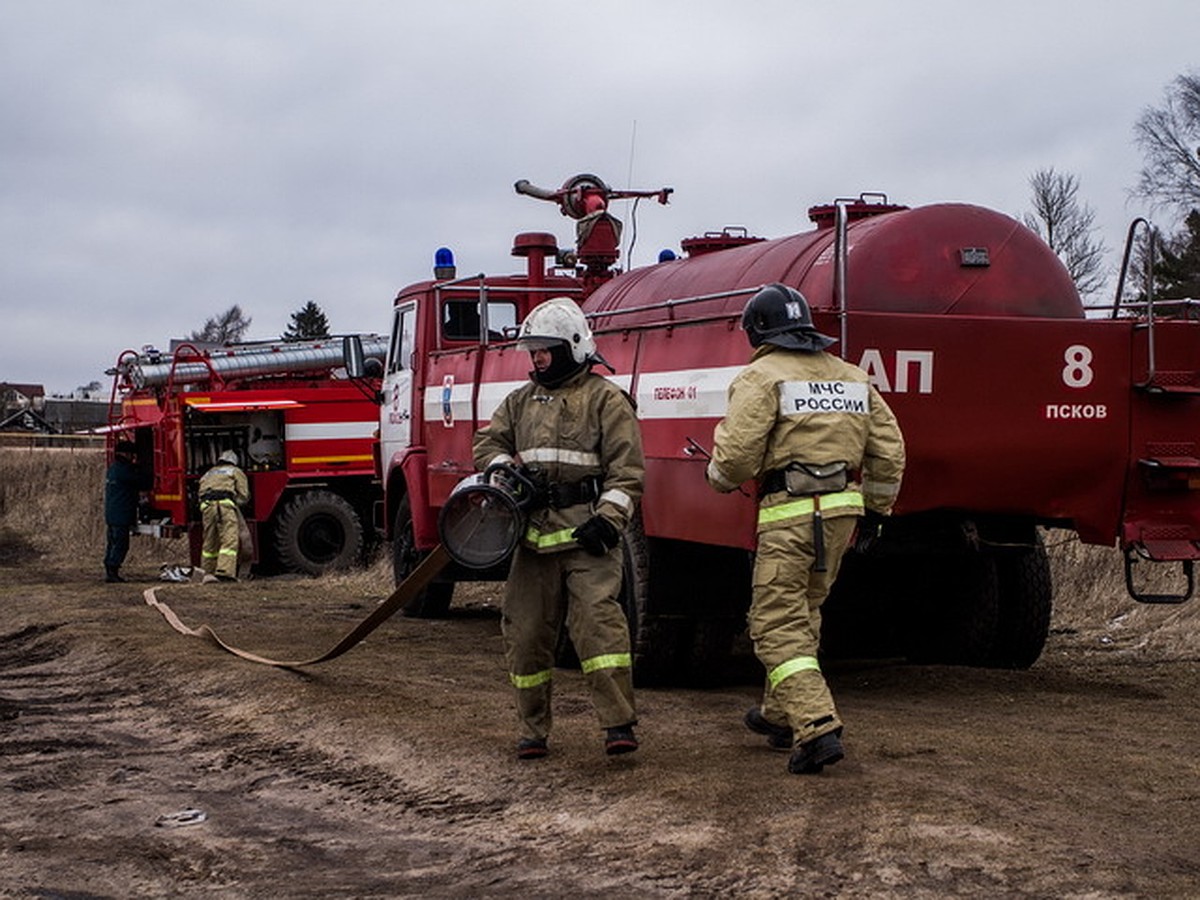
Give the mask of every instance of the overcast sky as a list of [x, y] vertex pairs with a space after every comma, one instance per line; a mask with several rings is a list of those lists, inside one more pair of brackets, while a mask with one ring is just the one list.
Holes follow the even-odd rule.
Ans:
[[553, 206], [514, 194], [519, 177], [553, 189], [576, 172], [594, 172], [616, 187], [675, 188], [670, 206], [639, 205], [633, 265], [646, 264], [682, 238], [734, 224], [767, 238], [808, 230], [808, 206], [873, 190], [909, 205], [963, 200], [1019, 216], [1030, 208], [1029, 175], [1048, 166], [1078, 176], [1116, 267], [1129, 220], [1148, 211], [1128, 198], [1142, 162], [1132, 125], [1178, 74], [1200, 70], [1200, 5], [1195, 0], [966, 2], [649, 0], [618, 2], [339, 0], [0, 0], [0, 381], [41, 382], [51, 394], [101, 379], [121, 351], [184, 336], [236, 302], [252, 320], [250, 339], [276, 339], [305, 301], [319, 303], [335, 331], [385, 332], [390, 302], [401, 285], [430, 277], [434, 249], [453, 247], [461, 272], [516, 272], [510, 241], [518, 231], [554, 231], [563, 247], [573, 244], [573, 224]]

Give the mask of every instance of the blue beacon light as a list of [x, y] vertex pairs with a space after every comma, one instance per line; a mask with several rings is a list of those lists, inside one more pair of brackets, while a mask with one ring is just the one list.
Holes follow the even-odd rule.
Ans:
[[436, 279], [441, 280], [448, 280], [453, 279], [456, 275], [456, 266], [453, 251], [446, 247], [442, 247], [435, 250], [434, 261], [434, 274]]

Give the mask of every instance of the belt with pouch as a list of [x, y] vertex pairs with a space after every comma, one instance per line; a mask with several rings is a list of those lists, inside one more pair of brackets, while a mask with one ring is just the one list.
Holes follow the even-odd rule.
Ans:
[[554, 482], [547, 485], [546, 490], [548, 504], [551, 508], [560, 509], [582, 504], [591, 503], [599, 498], [602, 484], [600, 476], [592, 475], [575, 482]]
[[844, 460], [830, 463], [818, 464], [792, 462], [782, 468], [769, 471], [760, 480], [759, 496], [785, 491], [791, 496], [811, 496], [837, 492], [845, 489], [849, 479], [849, 466]]
[[760, 497], [785, 490], [789, 496], [813, 497], [813, 545], [814, 555], [813, 570], [817, 572], [827, 571], [823, 519], [820, 507], [820, 495], [842, 492], [848, 484], [849, 468], [845, 461], [821, 464], [804, 463], [793, 461], [783, 468], [770, 471], [760, 480]]

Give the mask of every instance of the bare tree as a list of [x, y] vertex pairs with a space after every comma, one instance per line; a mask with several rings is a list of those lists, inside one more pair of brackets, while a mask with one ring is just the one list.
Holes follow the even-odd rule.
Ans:
[[1159, 107], [1148, 107], [1134, 126], [1135, 140], [1143, 153], [1145, 161], [1133, 194], [1149, 200], [1156, 205], [1174, 208], [1185, 216], [1193, 209], [1200, 207], [1200, 74], [1179, 75], [1165, 91], [1163, 105]]
[[1093, 236], [1096, 230], [1095, 213], [1088, 205], [1080, 203], [1078, 196], [1079, 182], [1075, 176], [1057, 172], [1052, 168], [1036, 171], [1030, 178], [1034, 211], [1025, 215], [1023, 220], [1028, 227], [1042, 237], [1063, 262], [1081, 295], [1086, 296], [1096, 293], [1104, 285], [1107, 275], [1103, 263], [1106, 248], [1101, 240]]
[[191, 332], [190, 340], [222, 344], [235, 343], [241, 341], [252, 320], [244, 315], [239, 305], [235, 304], [227, 310], [216, 317], [208, 319], [202, 329]]

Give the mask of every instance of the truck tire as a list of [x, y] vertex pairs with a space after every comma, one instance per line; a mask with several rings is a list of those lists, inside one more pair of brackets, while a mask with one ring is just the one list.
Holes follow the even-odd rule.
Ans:
[[998, 547], [995, 553], [999, 592], [999, 614], [996, 637], [988, 662], [993, 667], [1019, 669], [1029, 668], [1040, 656], [1048, 635], [1051, 617], [1053, 588], [1048, 555], [1039, 532], [1032, 547]]
[[677, 678], [683, 648], [677, 621], [652, 614], [649, 607], [650, 589], [650, 551], [639, 512], [633, 519], [622, 537], [623, 577], [619, 600], [629, 625], [635, 684], [643, 686], [664, 685]]
[[[405, 580], [427, 554], [416, 549], [410, 499], [406, 493], [400, 501], [394, 522], [392, 552], [394, 582], [397, 586]], [[433, 581], [423, 590], [417, 593], [401, 610], [403, 616], [415, 618], [443, 618], [448, 615], [455, 583]]]
[[313, 490], [292, 496], [278, 517], [274, 537], [275, 551], [284, 570], [317, 576], [333, 570], [351, 567], [360, 561], [363, 549], [364, 535], [362, 523], [354, 507], [341, 495], [325, 490]]
[[960, 552], [923, 554], [911, 559], [905, 569], [906, 656], [913, 662], [952, 665], [989, 666], [996, 637], [999, 613], [999, 580], [993, 554], [969, 550]]
[[744, 549], [706, 545], [678, 540], [658, 539], [650, 541], [651, 607], [649, 611], [654, 628], [648, 631], [647, 639], [656, 642], [656, 655], [665, 660], [661, 683], [691, 686], [711, 685], [723, 679], [728, 673], [734, 638], [745, 626], [745, 617], [751, 603], [753, 555]]
[[[648, 549], [640, 519], [636, 516], [622, 536], [622, 583], [617, 599], [625, 615], [629, 630], [631, 651], [634, 662], [634, 680], [639, 685], [663, 684], [665, 671], [673, 669], [675, 660], [674, 647], [664, 653], [661, 635], [653, 618], [648, 616], [646, 606], [649, 587]], [[556, 647], [556, 666], [565, 669], [579, 668], [579, 660], [564, 623]]]

